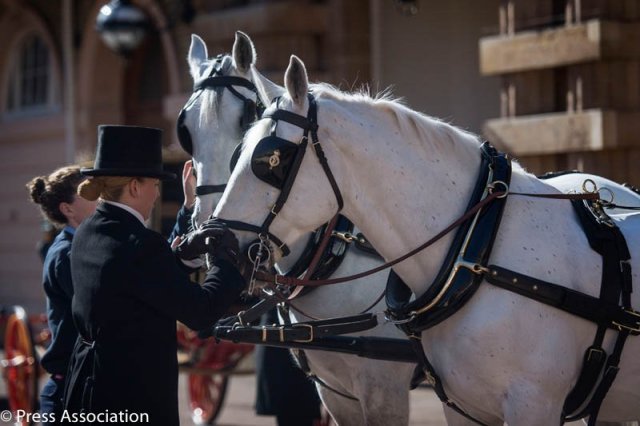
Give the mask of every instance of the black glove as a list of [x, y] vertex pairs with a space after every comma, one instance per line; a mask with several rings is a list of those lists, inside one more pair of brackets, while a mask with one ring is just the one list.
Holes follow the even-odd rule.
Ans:
[[213, 240], [210, 240], [207, 251], [215, 258], [224, 259], [233, 265], [238, 269], [240, 261], [239, 251], [239, 243], [233, 232], [225, 225], [217, 219], [209, 219], [203, 223], [203, 228], [208, 229], [215, 229], [221, 234]]
[[207, 219], [199, 229], [188, 234], [178, 247], [176, 247], [176, 253], [181, 259], [189, 260], [197, 257], [204, 253], [208, 253], [215, 257], [225, 259], [237, 267], [239, 262], [238, 257], [239, 249], [238, 242], [234, 234], [221, 222], [216, 219]]
[[207, 244], [209, 240], [209, 244], [217, 238], [224, 234], [226, 227], [222, 226], [212, 226], [214, 225], [204, 226], [207, 223], [205, 222], [202, 227], [186, 235], [182, 236], [182, 241], [174, 250], [178, 257], [185, 260], [190, 260], [196, 258], [209, 251]]

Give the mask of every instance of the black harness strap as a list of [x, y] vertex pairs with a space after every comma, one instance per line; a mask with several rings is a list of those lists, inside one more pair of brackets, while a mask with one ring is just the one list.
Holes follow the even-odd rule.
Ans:
[[600, 299], [554, 284], [537, 279], [494, 265], [489, 265], [484, 276], [489, 283], [540, 302], [549, 305], [598, 324], [606, 324], [605, 328], [608, 327], [615, 330], [619, 330], [618, 324], [623, 324], [628, 327], [640, 327], [640, 317], [630, 311], [623, 310], [617, 303], [603, 303]]
[[[296, 360], [298, 365], [305, 375], [315, 383], [343, 397], [354, 401], [358, 401], [358, 398], [340, 391], [331, 386], [315, 374], [313, 372], [309, 364], [308, 358], [305, 351], [300, 348], [293, 348], [289, 350]], [[281, 304], [277, 306], [281, 317], [286, 325], [291, 325], [288, 306]]]
[[[630, 257], [623, 235], [604, 212], [602, 203], [598, 200], [573, 200], [573, 204], [579, 217], [592, 248], [603, 256], [603, 277], [600, 297], [596, 298], [558, 285], [549, 283], [493, 265], [485, 267], [500, 219], [500, 210], [489, 215], [490, 209], [478, 216], [478, 224], [459, 231], [436, 282], [446, 278], [447, 285], [459, 279], [459, 287], [472, 294], [477, 280], [483, 278], [494, 285], [550, 305], [598, 324], [598, 329], [592, 346], [587, 349], [582, 373], [575, 387], [565, 402], [564, 415], [569, 421], [590, 415], [589, 426], [595, 424], [599, 408], [617, 373], [621, 352], [628, 334], [640, 334], [640, 313], [634, 311], [630, 305], [631, 281]], [[483, 424], [470, 416], [447, 397], [440, 379], [424, 353], [419, 332], [438, 323], [460, 307], [468, 298], [445, 298], [440, 304], [444, 310], [433, 309], [434, 293], [409, 301], [411, 293], [395, 274], [391, 274], [387, 290], [388, 315], [408, 335], [425, 372], [427, 381], [431, 384], [441, 401], [460, 414], [479, 424]], [[618, 330], [618, 336], [613, 352], [608, 358], [601, 346], [607, 329]], [[467, 260], [468, 276], [456, 277], [457, 269], [445, 268], [462, 255]], [[491, 178], [494, 183], [507, 186], [509, 181], [507, 172], [507, 179]], [[594, 396], [578, 414], [566, 417], [584, 405], [592, 392]], [[468, 241], [464, 252], [455, 246], [463, 240]], [[491, 166], [498, 171], [501, 167], [499, 162]], [[478, 185], [484, 185], [482, 174]], [[513, 195], [534, 195], [509, 192]], [[597, 386], [597, 381], [602, 373], [602, 379]], [[440, 285], [437, 293], [442, 294], [439, 288], [447, 288]]]
[[[574, 421], [589, 415], [589, 426], [595, 425], [600, 407], [617, 374], [621, 353], [628, 335], [640, 335], [640, 314], [632, 310], [630, 297], [631, 291], [631, 268], [629, 263], [630, 255], [624, 237], [619, 229], [605, 214], [600, 203], [591, 201], [573, 201], [572, 203], [588, 239], [591, 248], [603, 256], [602, 280], [600, 296], [596, 298], [561, 286], [540, 280], [491, 264], [485, 274], [485, 278], [489, 283], [557, 308], [596, 323], [598, 327], [593, 343], [585, 352], [581, 374], [575, 386], [565, 401], [562, 414], [566, 421]], [[619, 331], [612, 354], [608, 356], [602, 345], [607, 328]], [[602, 378], [598, 385], [598, 380], [602, 373]], [[591, 400], [587, 398], [593, 393]]]
[[216, 337], [228, 340], [259, 344], [282, 343], [292, 342], [309, 343], [317, 339], [325, 337], [353, 333], [368, 330], [377, 326], [377, 317], [372, 314], [355, 315], [357, 316], [334, 318], [325, 320], [294, 323], [290, 325], [270, 325], [255, 327], [244, 327], [236, 325], [230, 326], [219, 326], [215, 328]]
[[[338, 213], [344, 208], [344, 202], [338, 185], [332, 172], [319, 140], [317, 133], [317, 107], [309, 118], [315, 126], [315, 129], [311, 131], [312, 142], [312, 146], [321, 165], [329, 181], [336, 198], [338, 205]], [[313, 98], [310, 94], [310, 99], [314, 99]]]
[[[425, 293], [411, 300], [412, 293], [408, 286], [392, 271], [389, 276], [386, 299], [388, 308], [387, 315], [397, 323], [399, 328], [409, 335], [414, 335], [443, 321], [461, 308], [477, 289], [482, 280], [482, 275], [470, 265], [486, 265], [498, 228], [506, 201], [504, 197], [493, 200], [481, 209], [471, 218], [459, 226], [445, 259], [436, 277]], [[496, 151], [490, 144], [484, 143], [481, 147], [481, 163], [478, 180], [468, 204], [467, 211], [489, 197], [487, 189], [492, 186], [508, 185], [511, 177], [511, 162], [505, 155]]]
[[239, 86], [247, 88], [257, 94], [256, 86], [248, 79], [241, 77], [220, 75], [221, 70], [214, 70], [215, 74], [211, 75], [200, 80], [194, 84], [193, 90], [194, 92], [208, 88], [225, 87], [229, 88], [236, 96], [243, 98], [245, 97], [231, 87], [232, 86]]
[[291, 349], [291, 352], [294, 356], [300, 368], [305, 374], [311, 380], [321, 386], [345, 398], [355, 401], [359, 401], [359, 399], [353, 396], [338, 390], [328, 384], [323, 380], [315, 374], [313, 372], [309, 364], [308, 359], [304, 350], [299, 348], [294, 348], [296, 349]]
[[[333, 190], [338, 204], [338, 212], [343, 208], [343, 199], [336, 181], [332, 173], [317, 136], [317, 104], [312, 94], [308, 94], [309, 105], [306, 117], [289, 111], [278, 109], [271, 113], [264, 115], [263, 118], [269, 118], [275, 122], [284, 121], [303, 129], [303, 135], [285, 181], [275, 202], [261, 226], [243, 223], [238, 221], [223, 220], [230, 228], [235, 229], [255, 232], [260, 236], [267, 236], [275, 241], [282, 251], [283, 256], [289, 255], [290, 251], [287, 246], [274, 236], [268, 229], [283, 207], [287, 200], [298, 173], [308, 145], [309, 134], [311, 134], [314, 149]], [[276, 107], [280, 100], [276, 99]]]
[[283, 256], [287, 256], [290, 252], [290, 250], [286, 244], [282, 242], [279, 238], [274, 235], [267, 230], [266, 231], [261, 227], [243, 222], [240, 221], [228, 220], [225, 219], [224, 222], [229, 228], [238, 230], [245, 231], [253, 232], [259, 235], [267, 235], [270, 240], [275, 243], [282, 252]]
[[217, 185], [201, 185], [196, 187], [195, 190], [195, 195], [197, 196], [201, 196], [210, 194], [215, 193], [223, 193], [225, 190], [227, 185], [225, 184], [219, 184]]

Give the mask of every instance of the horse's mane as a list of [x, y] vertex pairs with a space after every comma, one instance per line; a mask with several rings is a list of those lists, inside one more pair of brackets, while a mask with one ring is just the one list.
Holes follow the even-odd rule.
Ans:
[[[312, 93], [318, 98], [329, 98], [340, 102], [364, 104], [391, 116], [403, 137], [414, 138], [433, 144], [440, 144], [445, 143], [452, 145], [455, 140], [466, 140], [465, 146], [471, 144], [476, 148], [479, 144], [480, 138], [474, 134], [454, 126], [442, 120], [411, 109], [405, 105], [403, 99], [394, 97], [389, 88], [372, 95], [367, 85], [353, 92], [344, 92], [329, 84], [323, 83], [317, 83], [310, 86]], [[449, 145], [448, 149], [453, 148]]]

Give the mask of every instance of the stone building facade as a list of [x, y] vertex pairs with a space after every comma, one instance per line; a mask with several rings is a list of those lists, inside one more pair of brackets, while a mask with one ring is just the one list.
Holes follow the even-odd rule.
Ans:
[[[236, 29], [249, 33], [257, 47], [259, 69], [275, 81], [280, 82], [290, 54], [295, 53], [306, 62], [311, 81], [326, 81], [348, 91], [366, 83], [374, 92], [389, 87], [411, 107], [480, 134], [485, 120], [500, 116], [500, 78], [481, 76], [478, 42], [481, 37], [499, 33], [499, 0], [422, 0], [410, 1], [388, 0], [130, 0], [148, 16], [152, 25], [141, 47], [125, 59], [108, 49], [95, 30], [96, 17], [105, 0], [0, 0], [0, 199], [0, 305], [22, 304], [32, 313], [44, 312], [44, 296], [40, 284], [41, 264], [35, 245], [43, 238], [42, 219], [28, 200], [25, 183], [34, 177], [71, 162], [92, 157], [96, 142], [96, 126], [103, 123], [147, 125], [164, 129], [166, 166], [178, 170], [187, 158], [176, 143], [175, 118], [192, 90], [185, 58], [192, 32], [206, 40], [211, 55], [230, 51]], [[163, 202], [157, 207], [154, 227], [167, 229], [181, 201], [180, 187], [176, 184], [163, 186]]]

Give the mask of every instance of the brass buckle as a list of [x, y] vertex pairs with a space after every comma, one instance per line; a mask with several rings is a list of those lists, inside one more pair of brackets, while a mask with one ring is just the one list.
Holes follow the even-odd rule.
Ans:
[[638, 318], [636, 322], [636, 326], [635, 327], [618, 323], [612, 320], [612, 324], [616, 326], [620, 332], [624, 329], [632, 333], [636, 333], [640, 334], [640, 312], [639, 312], [632, 310], [627, 310], [625, 309], [624, 311], [629, 314]]
[[297, 323], [292, 325], [293, 328], [308, 328], [309, 330], [310, 337], [307, 339], [292, 340], [295, 342], [305, 343], [309, 343], [313, 341], [314, 339], [314, 330], [312, 325], [308, 324], [301, 324]]
[[279, 341], [281, 342], [285, 342], [284, 329], [286, 327], [282, 326], [275, 327], [273, 326], [262, 326], [261, 328], [262, 334], [261, 338], [262, 342], [267, 342], [269, 332], [273, 331], [277, 331], [278, 333]]

